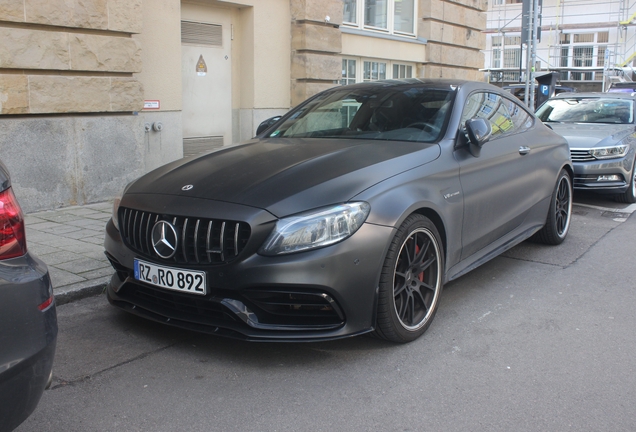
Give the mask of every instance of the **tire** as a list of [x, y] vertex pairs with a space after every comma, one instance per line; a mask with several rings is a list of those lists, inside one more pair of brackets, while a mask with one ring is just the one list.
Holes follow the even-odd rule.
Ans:
[[558, 245], [564, 241], [568, 233], [570, 224], [572, 208], [572, 198], [573, 194], [572, 183], [569, 175], [566, 170], [562, 170], [559, 175], [552, 195], [548, 213], [544, 227], [534, 235], [532, 239], [538, 242], [551, 245]]
[[413, 341], [422, 335], [430, 325], [435, 315], [443, 284], [444, 255], [439, 234], [434, 224], [427, 218], [418, 214], [410, 216], [403, 222], [392, 241], [386, 256], [380, 278], [375, 336], [394, 342], [403, 343]]
[[628, 204], [636, 203], [636, 159], [633, 164], [631, 179], [628, 189], [624, 192], [615, 196], [615, 201], [622, 203], [630, 203]]

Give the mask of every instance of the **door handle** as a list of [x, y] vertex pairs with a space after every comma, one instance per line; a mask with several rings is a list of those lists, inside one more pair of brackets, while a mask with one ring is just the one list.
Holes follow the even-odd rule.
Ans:
[[519, 149], [519, 154], [523, 155], [527, 155], [531, 151], [530, 147], [524, 146], [520, 146]]

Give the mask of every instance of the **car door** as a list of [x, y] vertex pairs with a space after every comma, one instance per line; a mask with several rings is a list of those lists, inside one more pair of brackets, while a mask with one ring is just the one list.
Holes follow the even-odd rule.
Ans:
[[467, 99], [462, 112], [461, 126], [470, 118], [484, 118], [490, 123], [492, 130], [491, 139], [484, 144], [477, 156], [471, 155], [466, 145], [457, 149], [455, 155], [460, 165], [460, 178], [464, 199], [464, 214], [462, 230], [462, 260], [488, 246], [520, 226], [537, 199], [533, 191], [536, 186], [537, 173], [535, 167], [538, 162], [533, 155], [525, 133], [534, 125], [534, 117], [515, 102], [496, 93], [479, 91], [471, 94]]

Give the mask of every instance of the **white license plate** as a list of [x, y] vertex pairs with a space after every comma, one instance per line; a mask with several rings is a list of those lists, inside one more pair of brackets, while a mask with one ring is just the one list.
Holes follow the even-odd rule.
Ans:
[[165, 266], [161, 266], [135, 259], [134, 262], [134, 279], [156, 286], [185, 293], [201, 295], [206, 295], [206, 273], [203, 271], [195, 271], [169, 267]]

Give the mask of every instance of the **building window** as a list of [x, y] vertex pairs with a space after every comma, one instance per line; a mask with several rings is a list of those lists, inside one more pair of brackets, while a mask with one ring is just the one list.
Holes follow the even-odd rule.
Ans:
[[580, 70], [564, 70], [560, 72], [560, 78], [564, 81], [589, 81], [602, 79], [603, 73], [598, 71], [590, 70], [586, 72], [585, 68], [596, 69], [604, 67], [605, 63], [605, 56], [609, 39], [609, 31], [603, 31], [595, 33], [562, 33], [559, 38], [560, 44], [555, 64], [563, 68], [576, 68]]
[[382, 62], [372, 61], [364, 61], [363, 72], [363, 81], [374, 81], [379, 80], [386, 79], [386, 63]]
[[342, 59], [342, 78], [340, 82], [343, 85], [352, 84], [356, 82], [356, 60], [350, 59]]
[[357, 28], [394, 34], [410, 36], [415, 36], [415, 27], [416, 5], [415, 0], [343, 0], [343, 19], [344, 25]]
[[393, 64], [393, 73], [392, 78], [395, 79], [412, 78], [412, 66], [408, 65], [400, 64]]
[[381, 60], [357, 58], [345, 58], [342, 62], [342, 77], [340, 81], [342, 85], [352, 84], [358, 82], [366, 82], [387, 79], [401, 79], [413, 77], [414, 65]]

